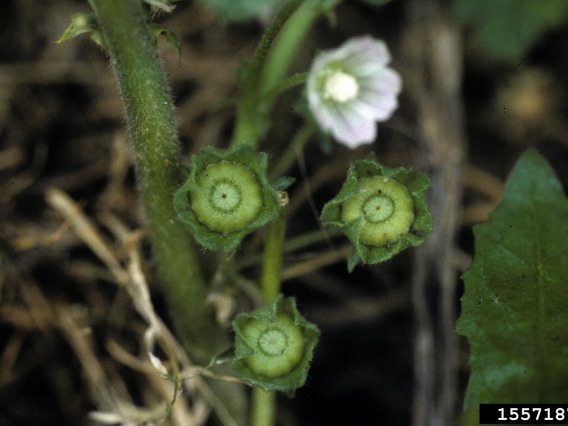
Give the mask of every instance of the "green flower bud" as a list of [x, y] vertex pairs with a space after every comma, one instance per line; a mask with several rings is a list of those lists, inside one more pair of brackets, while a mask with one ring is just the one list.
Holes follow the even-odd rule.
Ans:
[[242, 239], [249, 233], [278, 216], [279, 202], [277, 193], [269, 184], [266, 177], [267, 160], [265, 153], [256, 153], [249, 147], [245, 146], [234, 150], [225, 151], [211, 147], [204, 147], [198, 155], [193, 156], [191, 173], [185, 184], [174, 194], [174, 204], [180, 220], [189, 227], [196, 240], [205, 247], [216, 250], [223, 249], [230, 251], [235, 249]]
[[385, 167], [376, 162], [374, 158], [370, 157], [364, 160], [355, 161], [349, 168], [347, 180], [338, 195], [324, 206], [321, 217], [323, 224], [339, 227], [354, 244], [354, 250], [350, 256], [348, 265], [350, 272], [360, 260], [366, 263], [375, 264], [386, 260], [408, 247], [421, 245], [432, 231], [433, 221], [425, 199], [425, 192], [430, 183], [427, 177], [421, 174], [414, 175], [410, 169]]
[[233, 323], [236, 339], [235, 357], [233, 361], [233, 367], [241, 379], [261, 387], [266, 391], [278, 390], [283, 391], [292, 391], [301, 386], [305, 383], [314, 348], [319, 338], [320, 332], [315, 325], [306, 321], [299, 313], [293, 298], [285, 298], [280, 294], [271, 304], [263, 307], [252, 313], [245, 313], [237, 315]]

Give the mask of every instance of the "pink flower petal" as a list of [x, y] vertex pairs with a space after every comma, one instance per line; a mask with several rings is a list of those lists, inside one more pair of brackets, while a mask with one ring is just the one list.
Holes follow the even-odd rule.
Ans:
[[344, 53], [344, 58], [343, 58], [350, 67], [358, 68], [372, 64], [382, 68], [386, 66], [391, 60], [391, 56], [385, 43], [381, 40], [377, 40], [368, 35], [365, 36], [355, 37], [349, 40], [340, 47]]
[[358, 76], [357, 80], [360, 87], [369, 90], [385, 92], [389, 92], [397, 95], [402, 90], [402, 81], [398, 73], [389, 68], [383, 68], [373, 75], [365, 77]]
[[[376, 122], [389, 119], [399, 105], [397, 97], [401, 90], [402, 82], [399, 74], [386, 66], [392, 58], [384, 41], [372, 39], [369, 35], [350, 39], [338, 48], [320, 53], [314, 61], [307, 82], [307, 93], [310, 109], [322, 129], [331, 133], [337, 141], [351, 148], [374, 141], [377, 133]], [[345, 102], [337, 102], [323, 93], [323, 83], [327, 73], [343, 72], [355, 78], [359, 87], [355, 98]]]
[[331, 115], [334, 118], [330, 122], [329, 130], [337, 141], [353, 149], [362, 144], [372, 143], [376, 136], [376, 126], [374, 121], [365, 116], [359, 114], [357, 110], [351, 107], [346, 107], [342, 104], [341, 108], [335, 107]]

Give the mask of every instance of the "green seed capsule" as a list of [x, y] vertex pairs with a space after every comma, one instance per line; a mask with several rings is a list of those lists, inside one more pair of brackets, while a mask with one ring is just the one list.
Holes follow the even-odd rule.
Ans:
[[380, 165], [371, 154], [367, 159], [355, 161], [349, 168], [346, 181], [338, 194], [323, 207], [321, 218], [324, 225], [339, 227], [354, 244], [354, 248], [348, 260], [348, 270], [351, 271], [361, 261], [369, 264], [373, 264], [385, 261], [404, 249], [422, 244], [432, 231], [433, 221], [426, 202], [426, 191], [430, 184], [426, 175], [412, 173], [412, 169], [398, 168], [390, 168]]
[[259, 214], [263, 206], [263, 191], [260, 183], [252, 171], [243, 165], [226, 161], [221, 162], [210, 165], [196, 177], [197, 189], [190, 191], [191, 204], [197, 220], [211, 231], [229, 233], [237, 231], [254, 221]]
[[248, 343], [255, 350], [254, 354], [246, 358], [245, 361], [252, 370], [267, 377], [278, 377], [289, 372], [298, 365], [303, 355], [304, 341], [300, 327], [294, 324], [291, 318], [285, 315], [279, 315], [273, 324], [256, 319], [251, 320], [244, 328], [243, 335]]
[[363, 221], [360, 231], [360, 241], [364, 244], [382, 246], [396, 241], [409, 230], [414, 218], [414, 203], [405, 186], [392, 179], [375, 176], [360, 178], [360, 192], [343, 203], [341, 219], [346, 223], [363, 216]]
[[230, 252], [236, 249], [239, 244], [246, 235], [277, 217], [280, 207], [278, 193], [269, 183], [266, 176], [267, 160], [266, 154], [257, 152], [247, 145], [231, 150], [223, 150], [212, 147], [204, 147], [198, 155], [193, 155], [191, 172], [185, 183], [174, 193], [174, 205], [178, 215], [178, 219], [188, 227], [197, 242], [210, 249], [217, 250], [222, 249]]
[[264, 306], [253, 312], [238, 314], [232, 324], [235, 332], [235, 355], [232, 365], [239, 377], [248, 382], [261, 387], [266, 391], [277, 390], [291, 392], [305, 383], [314, 348], [317, 343], [320, 333], [316, 326], [303, 318], [298, 311], [294, 299], [278, 295], [270, 305]]

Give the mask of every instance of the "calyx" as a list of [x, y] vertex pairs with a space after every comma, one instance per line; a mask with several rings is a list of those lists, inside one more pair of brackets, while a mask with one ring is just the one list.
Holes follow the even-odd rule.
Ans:
[[268, 182], [266, 175], [267, 159], [265, 154], [256, 152], [249, 145], [231, 150], [223, 150], [208, 146], [202, 149], [199, 154], [192, 157], [192, 168], [188, 180], [174, 193], [174, 205], [178, 215], [178, 219], [188, 227], [198, 243], [208, 248], [216, 250], [223, 249], [230, 251], [234, 250], [246, 235], [277, 217], [280, 206], [277, 192]]
[[240, 378], [255, 385], [262, 387], [266, 391], [277, 390], [291, 392], [305, 383], [314, 348], [319, 338], [320, 333], [317, 327], [303, 318], [298, 311], [294, 298], [285, 298], [280, 294], [273, 302], [251, 313], [238, 314], [233, 322], [233, 328], [235, 332], [235, 355], [232, 365]]
[[347, 179], [338, 195], [328, 202], [323, 208], [321, 218], [324, 225], [339, 227], [355, 246], [347, 264], [350, 272], [359, 261], [371, 264], [385, 261], [406, 248], [421, 245], [432, 231], [433, 221], [426, 202], [425, 191], [431, 184], [424, 174], [414, 174], [411, 169], [401, 168], [388, 168], [378, 163], [372, 155], [366, 159], [356, 161], [349, 167]]

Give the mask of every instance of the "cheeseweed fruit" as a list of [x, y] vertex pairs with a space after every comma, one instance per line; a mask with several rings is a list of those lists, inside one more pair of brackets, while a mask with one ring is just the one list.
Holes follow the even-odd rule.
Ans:
[[320, 333], [317, 327], [303, 318], [298, 311], [293, 298], [285, 298], [280, 294], [271, 304], [263, 307], [252, 313], [243, 313], [238, 315], [233, 322], [233, 327], [236, 337], [235, 357], [233, 361], [233, 367], [241, 379], [261, 387], [266, 391], [278, 390], [291, 392], [304, 384], [313, 354], [313, 350], [319, 338]]
[[211, 249], [224, 249], [228, 251], [234, 250], [240, 242], [247, 234], [264, 225], [278, 215], [279, 204], [277, 192], [271, 187], [266, 178], [267, 159], [265, 154], [255, 152], [249, 147], [245, 146], [234, 150], [222, 150], [211, 147], [203, 148], [199, 155], [193, 156], [191, 174], [183, 186], [175, 193], [174, 202], [179, 219], [189, 227], [195, 238], [202, 245]]
[[324, 206], [321, 217], [323, 224], [339, 227], [354, 244], [354, 249], [349, 259], [349, 271], [360, 261], [371, 264], [378, 263], [390, 258], [405, 248], [422, 244], [432, 231], [433, 221], [425, 199], [425, 192], [430, 184], [428, 178], [421, 174], [413, 174], [410, 169], [384, 167], [370, 157], [364, 160], [355, 161], [349, 168], [347, 180], [338, 195]]

